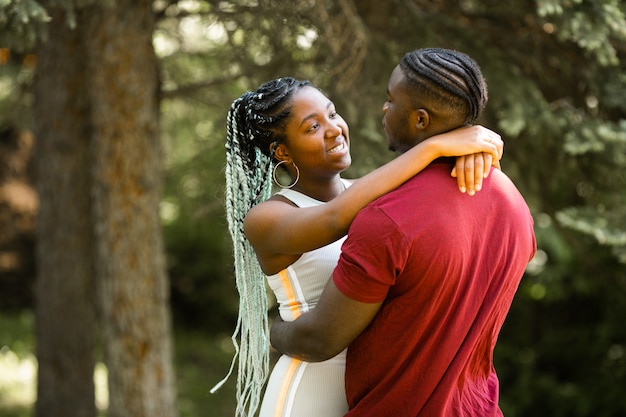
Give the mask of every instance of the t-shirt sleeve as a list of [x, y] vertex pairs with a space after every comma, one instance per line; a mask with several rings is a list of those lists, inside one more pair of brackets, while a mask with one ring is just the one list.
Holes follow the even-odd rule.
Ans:
[[380, 208], [373, 206], [368, 206], [361, 210], [351, 225], [347, 238], [342, 247], [342, 251], [338, 264], [333, 273], [333, 280], [338, 289], [345, 295], [357, 301], [368, 303], [382, 302], [386, 297], [390, 287], [395, 284], [396, 278], [402, 270], [405, 264], [408, 251], [408, 246], [403, 234], [399, 231], [397, 226]]

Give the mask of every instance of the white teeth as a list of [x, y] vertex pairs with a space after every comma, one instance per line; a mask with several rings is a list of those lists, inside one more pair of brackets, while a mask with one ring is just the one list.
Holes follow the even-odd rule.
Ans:
[[333, 148], [328, 151], [329, 153], [333, 153], [342, 151], [344, 149], [345, 145], [346, 144], [342, 143], [337, 146]]

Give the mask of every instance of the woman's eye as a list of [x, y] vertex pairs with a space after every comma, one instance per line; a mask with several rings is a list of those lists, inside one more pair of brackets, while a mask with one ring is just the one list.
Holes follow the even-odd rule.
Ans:
[[307, 132], [311, 132], [315, 130], [319, 127], [319, 124], [316, 123], [312, 125], [307, 129]]
[[331, 111], [330, 117], [332, 118], [336, 118], [338, 115], [339, 114], [335, 111], [333, 111], [332, 113]]

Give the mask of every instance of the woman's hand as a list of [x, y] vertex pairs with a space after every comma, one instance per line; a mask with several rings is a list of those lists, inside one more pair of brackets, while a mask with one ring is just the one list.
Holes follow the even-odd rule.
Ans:
[[498, 160], [493, 159], [492, 155], [488, 153], [478, 153], [470, 155], [460, 156], [456, 158], [456, 164], [451, 173], [452, 178], [456, 176], [459, 190], [464, 193], [467, 191], [468, 195], [473, 196], [476, 192], [481, 190], [483, 179], [488, 176], [492, 165], [496, 168], [500, 170], [500, 164]]
[[479, 125], [457, 129], [429, 138], [437, 148], [441, 156], [457, 156], [456, 164], [450, 175], [456, 177], [460, 191], [473, 195], [482, 188], [482, 180], [488, 176], [492, 166], [500, 168], [499, 160], [502, 156], [504, 144], [499, 134]]

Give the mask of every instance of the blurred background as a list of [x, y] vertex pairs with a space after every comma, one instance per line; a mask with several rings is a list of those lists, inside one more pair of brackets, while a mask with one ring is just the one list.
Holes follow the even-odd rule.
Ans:
[[239, 303], [233, 277], [230, 240], [223, 211], [225, 118], [232, 100], [270, 79], [287, 76], [311, 80], [330, 97], [351, 128], [353, 164], [345, 177], [357, 177], [390, 160], [380, 123], [389, 74], [404, 53], [424, 46], [463, 50], [480, 64], [489, 86], [489, 102], [480, 123], [499, 132], [506, 142], [502, 168], [524, 194], [533, 214], [539, 250], [527, 270], [499, 340], [494, 359], [501, 381], [501, 408], [506, 416], [618, 417], [626, 415], [626, 18], [626, 4], [620, 0], [389, 0], [297, 0], [289, 1], [112, 0], [0, 1], [0, 416], [234, 416], [234, 377], [215, 395], [208, 392], [228, 371], [234, 350], [231, 340]]

